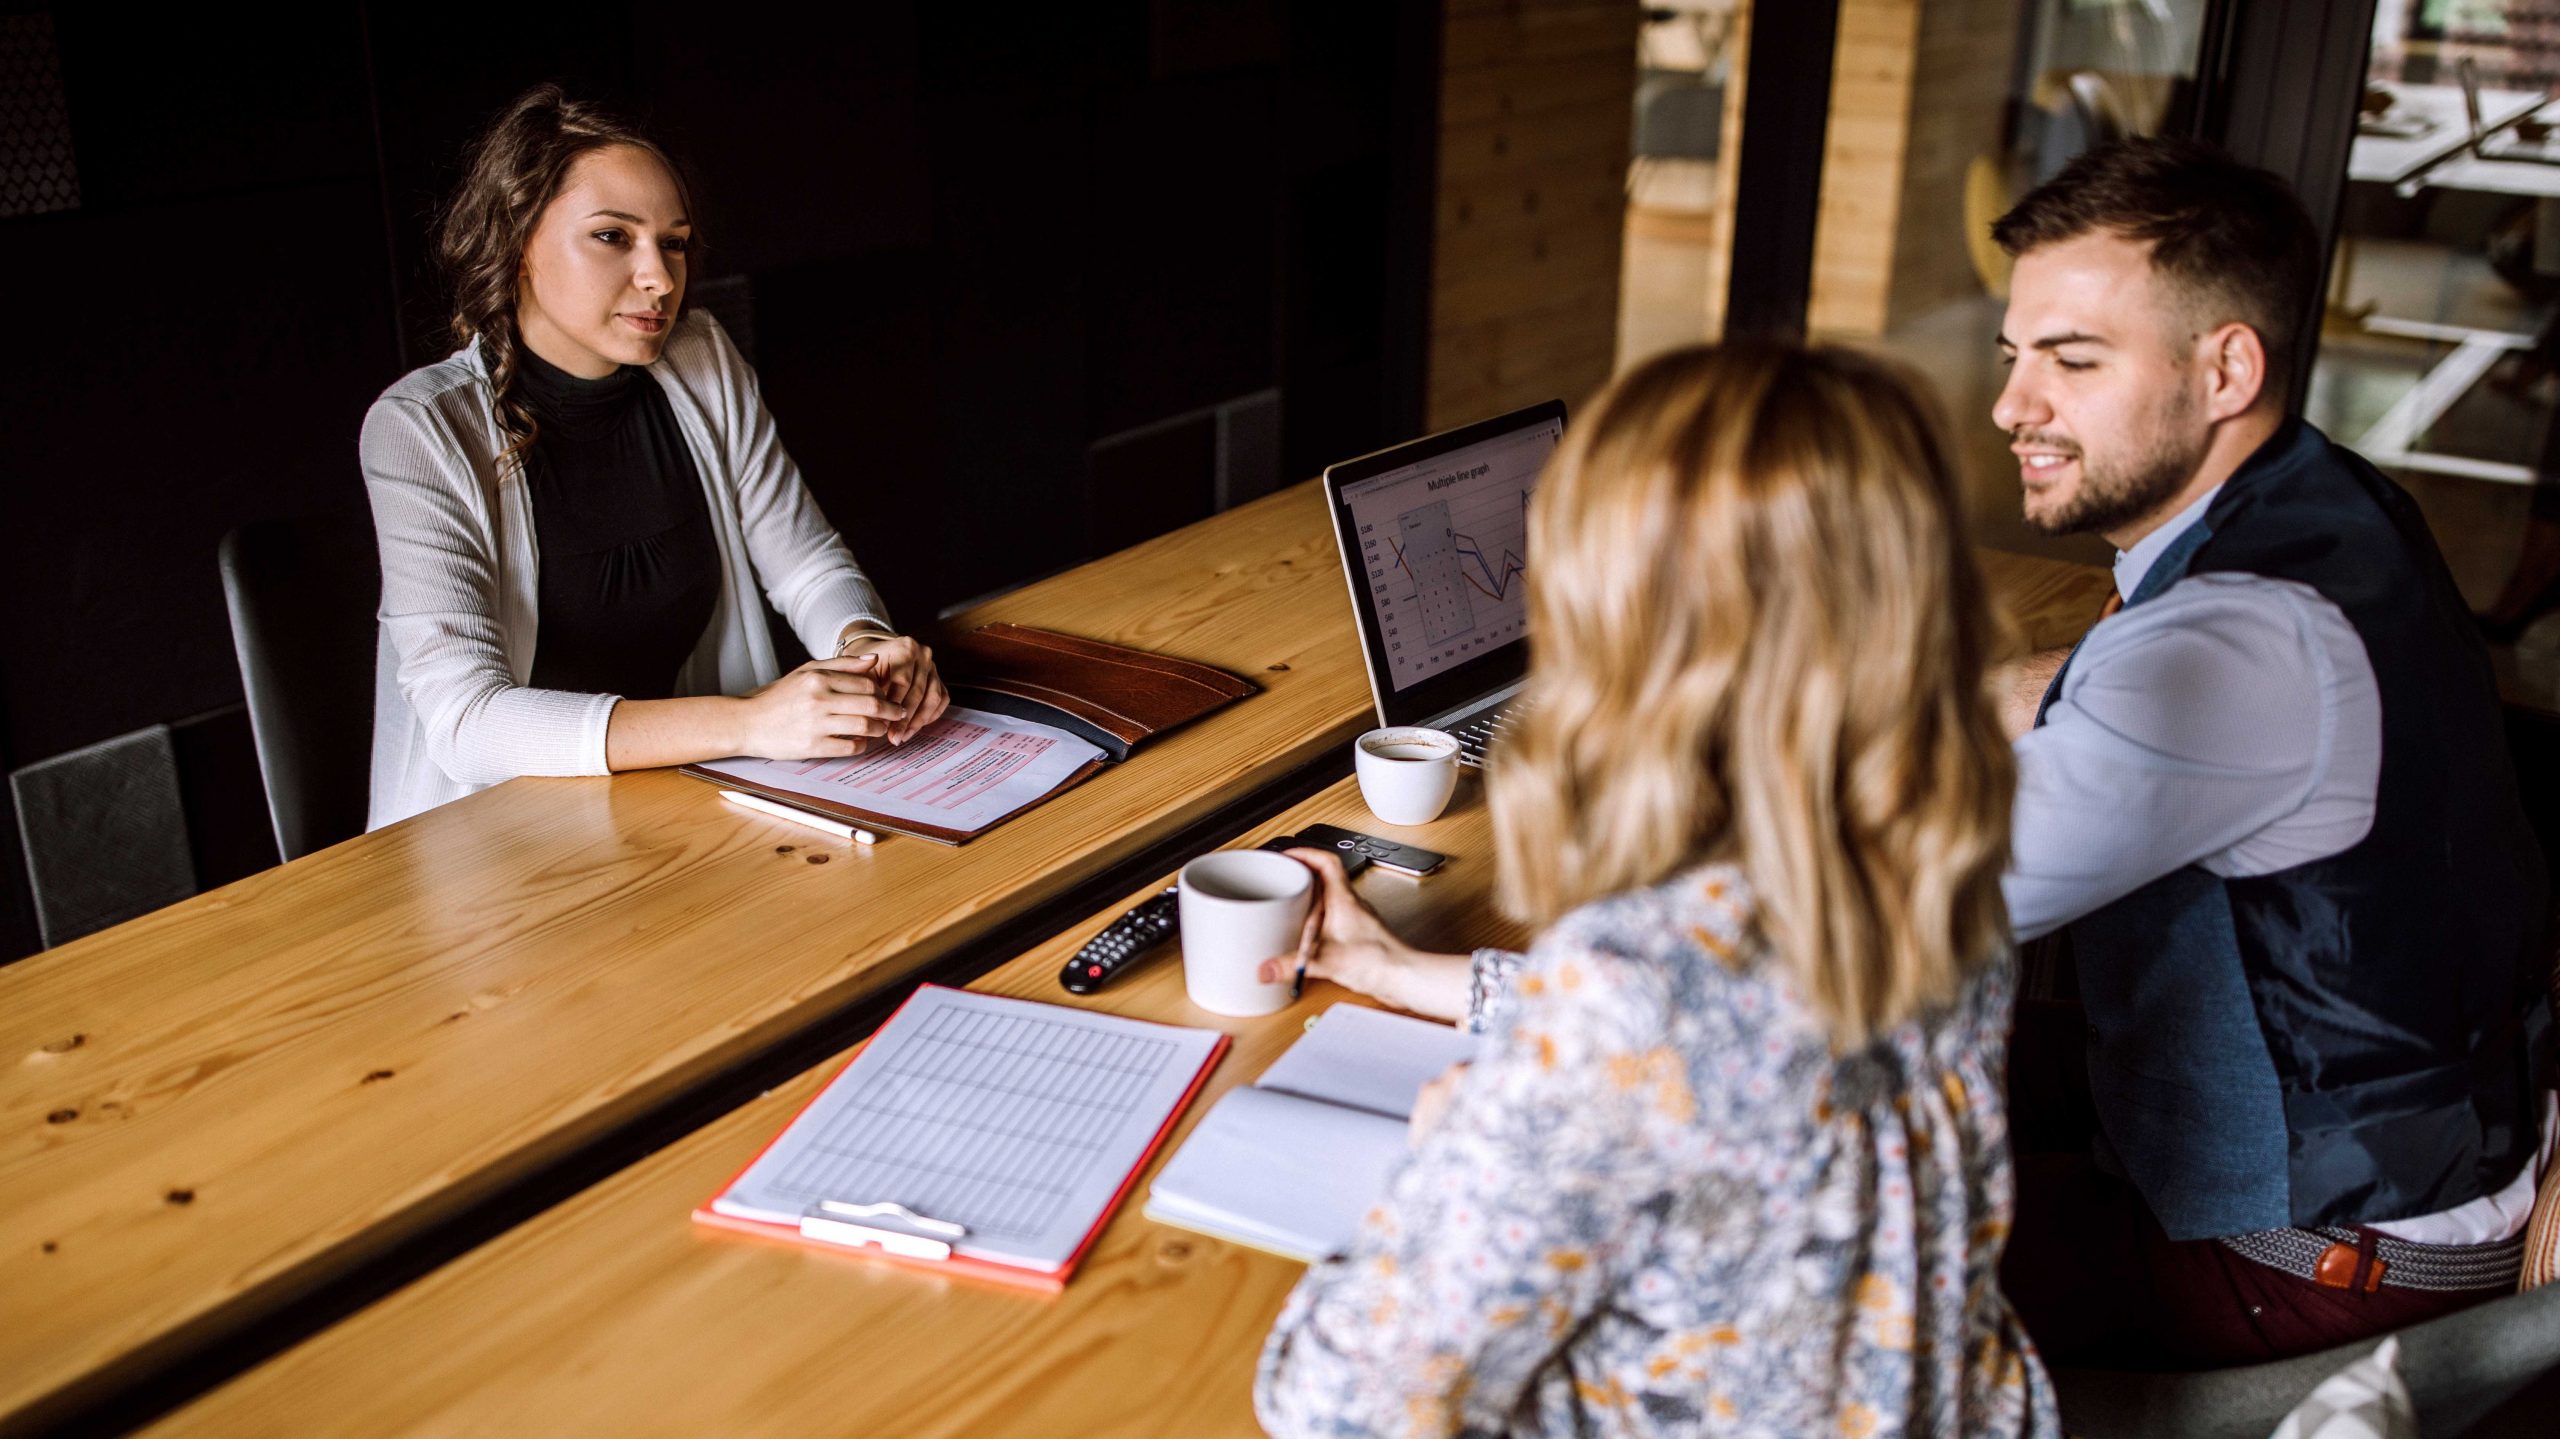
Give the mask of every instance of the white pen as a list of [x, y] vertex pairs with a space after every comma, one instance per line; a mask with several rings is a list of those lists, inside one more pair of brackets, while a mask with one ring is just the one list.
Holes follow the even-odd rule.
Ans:
[[719, 792], [724, 799], [767, 816], [797, 824], [864, 845], [877, 844], [879, 836], [871, 831], [754, 795], [724, 788]]

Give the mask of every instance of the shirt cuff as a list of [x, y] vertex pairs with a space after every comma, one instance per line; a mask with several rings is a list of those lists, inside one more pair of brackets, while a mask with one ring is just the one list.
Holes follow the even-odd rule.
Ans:
[[1484, 1034], [1511, 1007], [1511, 982], [1526, 958], [1519, 952], [1487, 947], [1472, 952], [1467, 1014], [1463, 1028], [1470, 1034]]
[[582, 743], [588, 750], [590, 767], [586, 772], [591, 775], [607, 775], [611, 773], [609, 739], [611, 715], [624, 698], [619, 694], [603, 694], [595, 697], [600, 701], [591, 708], [586, 717], [588, 731]]

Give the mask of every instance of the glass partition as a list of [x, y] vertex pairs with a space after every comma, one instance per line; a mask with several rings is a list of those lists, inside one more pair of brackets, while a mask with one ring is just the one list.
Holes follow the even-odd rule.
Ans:
[[2019, 197], [2094, 144], [2120, 136], [2181, 131], [2188, 126], [2208, 0], [1932, 0], [1918, 6], [1843, 0], [1835, 62], [1808, 327], [1815, 337], [1881, 348], [1934, 379], [1952, 422], [1977, 538], [1996, 547], [2088, 561], [2108, 559], [2105, 543], [2090, 537], [2047, 537], [2023, 524], [2014, 458], [1988, 416], [2003, 379], [1995, 344], [2006, 296], [2009, 262], [1988, 240], [1989, 224]]
[[2376, 9], [2367, 76], [2351, 151], [2322, 335], [2305, 416], [2391, 473], [2417, 499], [2466, 597], [2483, 616], [2510, 698], [2560, 709], [2560, 496], [2553, 416], [2560, 387], [2560, 153], [2545, 100], [2560, 75], [2560, 1], [2381, 0]]
[[1637, 42], [1637, 76], [1627, 194], [1617, 360], [1620, 369], [1667, 349], [1714, 339], [1722, 333], [1733, 213], [1733, 167], [1741, 115], [1741, 91], [1751, 0], [1675, 0], [1648, 8]]

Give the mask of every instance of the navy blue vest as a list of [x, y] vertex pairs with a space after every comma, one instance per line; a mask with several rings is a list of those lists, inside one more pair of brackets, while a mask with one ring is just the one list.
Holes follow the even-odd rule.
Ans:
[[2379, 472], [2308, 425], [2291, 423], [2254, 454], [2151, 569], [2128, 604], [2140, 604], [2191, 573], [2242, 572], [2305, 583], [2338, 607], [2364, 644], [2380, 690], [2384, 741], [2375, 820], [2366, 838], [2338, 855], [2272, 874], [2225, 880], [2195, 866], [2172, 873], [2066, 927], [2090, 1026], [2089, 1068], [2106, 1150], [2174, 1240], [2284, 1227], [2376, 1222], [2443, 1211], [2510, 1183], [2536, 1148], [2536, 1093], [2551, 1063], [2553, 1036], [2542, 943], [2547, 881], [2511, 772], [2490, 662], [2415, 504]]

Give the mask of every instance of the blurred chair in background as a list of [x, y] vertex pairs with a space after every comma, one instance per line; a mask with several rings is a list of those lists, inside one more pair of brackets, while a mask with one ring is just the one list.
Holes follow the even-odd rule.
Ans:
[[288, 861], [363, 832], [367, 813], [380, 577], [375, 540], [369, 520], [361, 515], [256, 522], [231, 531], [220, 546], [220, 566], [260, 769], [280, 853]]

